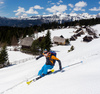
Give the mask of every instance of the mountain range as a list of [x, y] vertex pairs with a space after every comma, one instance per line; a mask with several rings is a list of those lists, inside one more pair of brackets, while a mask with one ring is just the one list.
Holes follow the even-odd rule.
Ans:
[[40, 15], [28, 17], [21, 18], [23, 17], [18, 18], [14, 18], [0, 17], [0, 26], [6, 26], [21, 27], [29, 27], [35, 25], [40, 25], [44, 23], [55, 22], [53, 21], [60, 23], [68, 22], [77, 20], [86, 19], [99, 18], [100, 17], [100, 13], [99, 13], [96, 15], [91, 15], [87, 13], [79, 14], [71, 13], [73, 14], [58, 14], [44, 15]]

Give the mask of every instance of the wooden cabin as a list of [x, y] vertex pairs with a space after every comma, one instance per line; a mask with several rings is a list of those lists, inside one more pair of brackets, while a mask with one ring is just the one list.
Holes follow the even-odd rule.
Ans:
[[31, 37], [26, 37], [22, 39], [20, 43], [20, 44], [22, 47], [23, 50], [24, 48], [27, 49], [29, 48], [30, 50], [30, 46], [31, 47], [33, 42], [33, 38]]
[[53, 38], [53, 42], [56, 44], [58, 44], [65, 45], [65, 38], [59, 37], [58, 36], [54, 36]]

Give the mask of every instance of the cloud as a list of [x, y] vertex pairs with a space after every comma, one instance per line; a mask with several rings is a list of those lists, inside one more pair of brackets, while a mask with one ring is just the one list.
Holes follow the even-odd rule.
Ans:
[[22, 18], [28, 17], [27, 14], [17, 13], [15, 15]]
[[[25, 11], [26, 10], [22, 7], [18, 7], [18, 9], [13, 11], [13, 12], [17, 12], [15, 14], [15, 16], [22, 17], [27, 17], [27, 14], [38, 14], [38, 12], [34, 10], [34, 8], [34, 7], [30, 7], [29, 10]], [[39, 7], [34, 6], [36, 7], [35, 8], [39, 8]]]
[[61, 0], [58, 2], [63, 3], [63, 1]]
[[79, 2], [75, 4], [75, 7], [82, 7], [80, 8], [87, 6], [87, 3], [83, 1], [79, 1]]
[[35, 7], [30, 7], [28, 11], [25, 12], [28, 14], [38, 14], [38, 12], [33, 9]]
[[60, 1], [56, 3], [59, 5], [64, 2], [62, 0], [58, 0]]
[[4, 4], [4, 2], [0, 2], [0, 5]]
[[18, 7], [18, 9], [13, 11], [14, 12], [16, 12], [15, 16], [22, 17], [27, 17], [27, 14], [37, 14], [39, 13], [35, 10], [33, 9], [43, 9], [45, 8], [38, 6], [40, 5], [35, 5], [34, 7], [30, 7], [29, 10], [25, 11], [26, 10], [22, 7]]
[[[88, 10], [93, 11], [100, 11], [100, 6], [99, 8], [95, 7], [92, 8]], [[98, 3], [100, 4], [100, 0]]]
[[19, 17], [23, 15], [24, 12], [25, 14], [25, 9], [22, 7], [18, 7], [18, 9], [13, 11], [14, 12], [16, 12], [15, 16], [19, 16]]
[[48, 1], [48, 3], [51, 3], [51, 1]]
[[20, 16], [18, 17], [22, 16], [22, 13], [21, 12], [17, 12], [15, 15], [16, 16]]
[[27, 17], [27, 14], [24, 14], [21, 16], [26, 17]]
[[75, 7], [74, 10], [75, 11], [84, 11], [86, 10], [79, 7]]
[[56, 3], [51, 3], [53, 5]]
[[68, 4], [68, 7], [69, 5], [72, 9], [74, 7], [73, 4]]
[[88, 6], [87, 5], [87, 3], [83, 1], [79, 1], [79, 2], [75, 4], [75, 8], [72, 10], [77, 11], [84, 11], [86, 10], [81, 8]]
[[60, 5], [58, 6], [54, 5], [53, 7], [45, 9], [48, 11], [54, 13], [59, 12], [63, 12], [67, 10], [67, 6], [65, 5]]
[[34, 9], [43, 9], [45, 8], [38, 6], [40, 5], [36, 5], [35, 4]]
[[0, 13], [5, 6], [3, 1], [0, 1]]
[[51, 5], [55, 5], [53, 4], [57, 5], [55, 4], [59, 5], [64, 2], [62, 0], [58, 0], [60, 1], [53, 3], [55, 2], [49, 1], [47, 2], [50, 3]]
[[24, 14], [25, 10], [23, 7], [18, 7], [18, 10], [13, 11], [16, 12], [23, 12]]
[[88, 10], [92, 11], [100, 11], [100, 6], [99, 8], [98, 8], [95, 7]]
[[43, 14], [46, 14], [44, 11]]
[[53, 5], [56, 4], [51, 1], [46, 2], [52, 5]]

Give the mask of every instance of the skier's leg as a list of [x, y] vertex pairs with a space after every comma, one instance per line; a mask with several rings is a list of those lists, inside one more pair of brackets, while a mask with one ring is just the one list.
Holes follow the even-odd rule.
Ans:
[[50, 65], [45, 65], [44, 67], [43, 74], [46, 75], [48, 71], [48, 69], [52, 69], [54, 67]]
[[38, 75], [42, 75], [44, 70], [44, 66], [46, 65], [43, 65], [43, 66], [39, 72], [38, 71]]

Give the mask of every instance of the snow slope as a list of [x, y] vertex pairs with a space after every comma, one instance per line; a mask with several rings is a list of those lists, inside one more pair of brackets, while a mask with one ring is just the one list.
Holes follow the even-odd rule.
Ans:
[[[38, 60], [32, 59], [23, 63], [22, 63], [8, 67], [1, 69], [0, 70], [0, 94], [100, 94], [100, 51], [100, 38], [94, 40], [88, 43], [82, 42], [82, 38], [84, 35], [83, 36], [78, 38], [76, 41], [72, 41], [70, 46], [58, 46], [52, 47], [52, 50], [55, 50], [57, 53], [57, 57], [61, 60], [62, 64], [63, 67], [76, 63], [80, 61], [83, 61], [83, 63], [64, 68], [64, 72], [60, 72], [46, 76], [34, 83], [34, 82], [29, 85], [25, 84], [28, 79], [32, 79], [38, 72], [41, 68], [45, 62], [45, 57], [43, 57]], [[74, 29], [61, 29], [57, 30], [53, 30], [55, 31], [50, 30], [51, 32], [51, 37], [53, 38], [54, 35], [58, 36], [62, 35], [66, 38], [69, 38], [73, 33]], [[16, 52], [8, 51], [9, 55], [9, 61], [14, 61], [22, 58], [32, 57], [31, 55], [27, 55], [19, 52]], [[71, 52], [68, 53], [68, 51], [72, 45], [75, 47], [75, 50]], [[93, 26], [94, 29], [95, 27], [100, 35], [99, 29], [100, 31], [100, 25], [95, 25], [97, 26]], [[56, 64], [54, 68], [56, 71], [59, 67], [57, 61]], [[39, 35], [39, 36], [44, 35], [46, 31]]]

